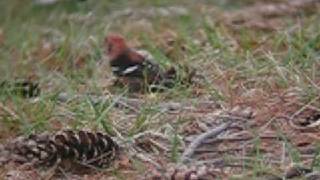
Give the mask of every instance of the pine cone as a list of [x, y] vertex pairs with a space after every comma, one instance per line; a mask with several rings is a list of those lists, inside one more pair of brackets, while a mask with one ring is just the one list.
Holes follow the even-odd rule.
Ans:
[[89, 165], [97, 167], [107, 167], [116, 157], [119, 150], [118, 146], [108, 135], [98, 132], [79, 131], [67, 130], [63, 130], [53, 134], [47, 133], [37, 134], [33, 134], [27, 137], [19, 137], [7, 146], [4, 148], [11, 153], [11, 160], [22, 163], [31, 163], [36, 166], [52, 166], [56, 164], [60, 164], [62, 161], [69, 160], [84, 165]]
[[10, 94], [21, 95], [19, 96], [26, 97], [35, 97], [39, 95], [40, 94], [40, 90], [39, 85], [38, 83], [27, 80], [18, 80], [14, 81], [4, 81], [0, 82], [0, 85], [1, 91], [6, 92], [7, 92]]

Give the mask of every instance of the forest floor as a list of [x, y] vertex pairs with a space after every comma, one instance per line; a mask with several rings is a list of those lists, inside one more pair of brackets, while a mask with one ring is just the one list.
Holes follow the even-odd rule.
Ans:
[[[158, 176], [169, 177], [180, 173], [184, 176], [193, 170], [210, 172], [212, 176], [202, 175], [209, 179], [238, 179], [287, 178], [303, 176], [307, 178], [314, 176], [320, 171], [319, 147], [320, 132], [320, 0], [249, 0], [237, 1], [227, 0], [199, 1], [187, 0], [183, 1], [175, 0], [96, 1], [92, 0], [83, 1], [63, 0], [50, 5], [40, 5], [31, 1], [11, 0], [0, 0], [0, 75], [2, 80], [11, 81], [24, 78], [40, 84], [41, 92], [39, 97], [27, 98], [1, 91], [0, 98], [0, 143], [4, 144], [18, 136], [48, 131], [53, 132], [66, 128], [81, 130], [103, 131], [113, 136], [116, 141], [123, 144], [122, 155], [113, 166], [106, 169], [94, 169], [88, 174], [68, 171], [58, 168], [52, 173], [48, 170], [18, 168], [12, 165], [3, 165], [0, 169], [0, 177], [11, 179], [26, 177], [34, 179], [151, 179]], [[116, 32], [123, 35], [133, 47], [147, 49], [164, 68], [172, 65], [193, 67], [198, 74], [191, 86], [178, 85], [174, 88], [161, 93], [130, 93], [124, 89], [114, 90], [111, 86], [114, 79], [104, 53], [103, 40], [109, 32]], [[185, 153], [190, 148], [189, 144], [202, 134], [218, 127], [225, 122], [229, 125], [217, 136], [204, 140], [185, 161]]]

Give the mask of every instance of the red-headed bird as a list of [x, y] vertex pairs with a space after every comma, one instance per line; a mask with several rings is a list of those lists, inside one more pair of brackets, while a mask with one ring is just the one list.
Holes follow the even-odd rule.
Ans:
[[164, 88], [169, 88], [173, 87], [176, 77], [176, 72], [175, 68], [171, 68], [167, 71], [164, 70], [153, 60], [151, 55], [144, 51], [138, 51], [130, 47], [126, 44], [125, 40], [122, 36], [115, 34], [109, 34], [105, 39], [105, 43], [106, 51], [113, 74], [117, 77], [121, 84], [128, 85], [130, 89], [139, 90], [146, 87], [153, 91], [156, 90], [160, 90]]

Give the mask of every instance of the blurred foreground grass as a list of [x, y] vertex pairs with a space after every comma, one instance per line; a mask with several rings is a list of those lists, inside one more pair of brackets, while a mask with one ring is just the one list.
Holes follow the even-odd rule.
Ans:
[[[84, 2], [66, 1], [46, 6], [35, 4], [31, 1], [11, 0], [0, 0], [0, 79], [32, 79], [40, 82], [43, 94], [35, 101], [28, 101], [17, 96], [1, 94], [0, 135], [1, 141], [18, 134], [36, 131], [55, 130], [64, 127], [102, 129], [112, 133], [113, 122], [119, 115], [112, 102], [93, 103], [88, 99], [60, 105], [56, 95], [61, 92], [105, 95], [111, 93], [108, 88], [113, 79], [103, 54], [103, 38], [109, 32], [118, 32], [126, 36], [133, 45], [149, 50], [164, 67], [170, 64], [181, 64], [194, 67], [205, 78], [200, 84], [189, 87], [179, 87], [161, 94], [141, 95], [138, 97], [155, 103], [167, 100], [204, 99], [214, 100], [229, 108], [244, 103], [253, 106], [261, 107], [264, 102], [259, 100], [259, 97], [272, 98], [275, 93], [285, 92], [294, 89], [298, 89], [302, 105], [319, 96], [320, 86], [320, 14], [303, 12], [297, 16], [285, 16], [278, 18], [281, 22], [271, 32], [244, 26], [237, 28], [230, 27], [226, 22], [227, 15], [253, 4], [255, 1], [243, 1], [235, 3], [231, 1], [177, 1], [153, 1], [140, 0], [132, 1], [102, 1], [88, 0]], [[153, 119], [159, 112], [144, 106], [127, 133], [133, 135], [144, 130], [165, 124], [153, 123]], [[179, 119], [172, 124], [177, 127], [184, 120]], [[122, 96], [128, 96], [125, 90], [120, 90]]]

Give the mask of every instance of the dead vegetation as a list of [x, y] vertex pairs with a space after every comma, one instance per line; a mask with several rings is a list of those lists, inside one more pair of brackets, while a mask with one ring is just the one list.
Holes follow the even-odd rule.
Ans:
[[[0, 46], [3, 59], [8, 59], [7, 65], [1, 69], [16, 69], [8, 73], [12, 80], [17, 77], [39, 81], [41, 90], [40, 96], [33, 99], [25, 99], [6, 91], [1, 94], [0, 113], [0, 141], [4, 143], [0, 150], [5, 149], [5, 142], [22, 134], [40, 133], [47, 130], [58, 131], [67, 127], [73, 129], [89, 129], [93, 131], [106, 131], [121, 148], [116, 161], [108, 168], [93, 168], [87, 173], [70, 171], [60, 166], [56, 166], [43, 170], [24, 163], [20, 164], [5, 161], [4, 156], [0, 156], [0, 177], [13, 180], [28, 178], [33, 179], [193, 179], [233, 179], [264, 178], [268, 179], [295, 178], [319, 178], [319, 122], [320, 118], [319, 89], [320, 76], [319, 71], [319, 1], [315, 0], [262, 1], [261, 0], [242, 5], [235, 10], [225, 10], [214, 5], [201, 3], [196, 4], [190, 3], [160, 7], [130, 7], [100, 15], [99, 11], [92, 13], [66, 13], [61, 15], [63, 23], [34, 29], [34, 24], [28, 24], [38, 36], [31, 40], [22, 39], [25, 44], [20, 50], [19, 44], [12, 39], [12, 34], [6, 24], [0, 27]], [[175, 64], [194, 67], [197, 71], [197, 79], [191, 87], [178, 87], [167, 92], [152, 94], [129, 94], [123, 89], [111, 89], [112, 76], [105, 60], [99, 39], [104, 36], [105, 31], [119, 31], [129, 38], [133, 46], [147, 48], [163, 66]], [[69, 27], [65, 29], [58, 27], [68, 21]], [[89, 33], [83, 30], [91, 26], [93, 30]]]
[[288, 17], [294, 20], [299, 21], [299, 16], [304, 15], [308, 15], [312, 14], [316, 12], [318, 8], [317, 8], [319, 1], [317, 0], [309, 0], [305, 1], [297, 0], [290, 0], [286, 1], [275, 3], [270, 3], [262, 2], [264, 3], [259, 2], [252, 6], [239, 10], [236, 12], [228, 13], [223, 17], [223, 21], [227, 20], [227, 24], [231, 26], [232, 28], [237, 29], [245, 27], [248, 28], [252, 28], [260, 30], [279, 30], [283, 29], [283, 27], [287, 26], [285, 19]]

